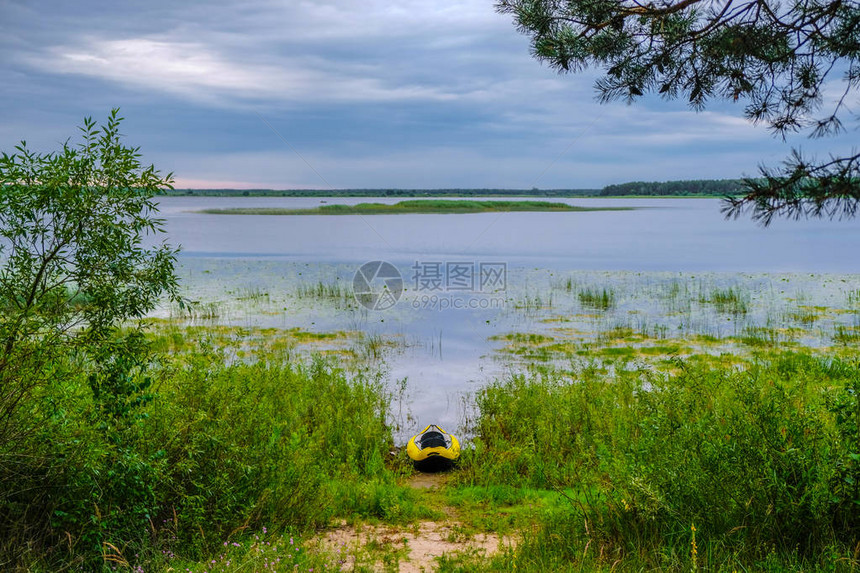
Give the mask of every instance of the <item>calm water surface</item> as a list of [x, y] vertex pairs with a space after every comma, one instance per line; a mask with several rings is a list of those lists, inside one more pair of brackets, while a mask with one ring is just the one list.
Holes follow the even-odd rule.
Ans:
[[[856, 221], [777, 221], [764, 230], [749, 220], [728, 221], [721, 215], [719, 199], [560, 199], [556, 201], [583, 206], [634, 206], [639, 210], [573, 213], [518, 212], [446, 215], [306, 216], [239, 216], [209, 215], [192, 212], [203, 208], [248, 207], [318, 207], [319, 198], [165, 198], [159, 203], [172, 241], [183, 245], [183, 257], [279, 258], [286, 260], [319, 263], [358, 263], [376, 258], [402, 264], [433, 258], [459, 258], [503, 259], [511, 265], [561, 269], [665, 271], [714, 271], [860, 273], [860, 262], [856, 254], [860, 238], [860, 224]], [[329, 203], [396, 202], [400, 199], [341, 198], [324, 200]]]

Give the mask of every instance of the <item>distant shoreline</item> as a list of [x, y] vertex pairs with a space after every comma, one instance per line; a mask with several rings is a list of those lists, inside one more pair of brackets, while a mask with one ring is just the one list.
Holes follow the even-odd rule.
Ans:
[[[488, 195], [446, 195], [442, 196], [430, 195], [426, 196], [427, 199], [471, 199], [526, 199], [537, 198], [560, 199], [725, 199], [728, 195], [583, 195], [564, 195], [550, 196], [528, 195]], [[215, 197], [234, 198], [297, 198], [320, 199], [340, 199], [351, 198], [374, 199], [393, 199], [400, 198], [383, 195], [303, 195], [299, 194], [285, 195], [263, 194], [258, 195], [226, 194], [220, 193], [216, 194], [183, 195], [175, 194], [162, 194], [158, 198], [210, 198]]]
[[223, 215], [366, 215], [411, 214], [460, 214], [494, 212], [575, 212], [632, 210], [632, 207], [583, 207], [568, 205], [564, 203], [545, 201], [467, 201], [443, 200], [415, 200], [401, 201], [394, 204], [372, 203], [362, 203], [355, 205], [332, 204], [298, 209], [257, 207], [219, 208], [197, 210], [196, 213]]
[[354, 189], [347, 188], [335, 189], [183, 189], [164, 190], [161, 196], [250, 197], [312, 197], [327, 198], [331, 197], [420, 198], [442, 197], [547, 198], [682, 198], [694, 197], [719, 198], [741, 195], [745, 192], [742, 182], [736, 179], [696, 180], [653, 182], [632, 182], [607, 186], [600, 189], [574, 189], [570, 188], [550, 189], [451, 188], [425, 189], [374, 188]]

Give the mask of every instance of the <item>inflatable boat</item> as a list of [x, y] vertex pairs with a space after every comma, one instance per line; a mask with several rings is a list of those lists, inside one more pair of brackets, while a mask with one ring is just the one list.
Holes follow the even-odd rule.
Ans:
[[413, 462], [415, 468], [424, 472], [435, 472], [449, 469], [458, 458], [460, 454], [460, 446], [456, 437], [448, 433], [438, 426], [434, 425], [429, 425], [418, 434], [412, 437], [407, 444], [407, 454]]

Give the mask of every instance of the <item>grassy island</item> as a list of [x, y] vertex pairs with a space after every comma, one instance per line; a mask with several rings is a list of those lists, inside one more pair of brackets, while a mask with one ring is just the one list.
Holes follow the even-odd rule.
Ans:
[[447, 214], [518, 211], [570, 212], [620, 210], [628, 210], [633, 209], [628, 207], [580, 207], [552, 201], [472, 201], [450, 200], [406, 200], [394, 204], [374, 203], [362, 203], [354, 205], [333, 204], [301, 209], [257, 207], [243, 208], [205, 209], [197, 212], [208, 214], [231, 215], [366, 215], [389, 214]]

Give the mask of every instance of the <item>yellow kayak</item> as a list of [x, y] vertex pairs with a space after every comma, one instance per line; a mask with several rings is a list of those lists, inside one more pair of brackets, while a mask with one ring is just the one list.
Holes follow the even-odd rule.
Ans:
[[429, 425], [418, 434], [412, 437], [407, 444], [407, 455], [411, 458], [416, 469], [427, 472], [434, 472], [450, 468], [460, 454], [460, 446], [456, 437], [448, 433], [438, 426], [434, 425]]

